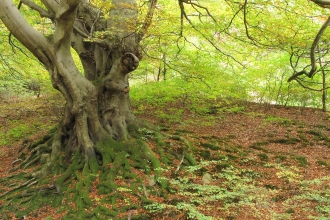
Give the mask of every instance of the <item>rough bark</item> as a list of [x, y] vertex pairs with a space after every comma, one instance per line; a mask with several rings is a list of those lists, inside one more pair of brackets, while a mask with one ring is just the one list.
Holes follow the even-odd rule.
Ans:
[[[130, 124], [136, 124], [137, 120], [130, 109], [128, 73], [138, 68], [139, 58], [138, 47], [140, 38], [136, 31], [137, 7], [135, 0], [113, 0], [108, 20], [104, 19], [100, 10], [91, 5], [88, 1], [74, 0], [59, 1], [47, 0], [41, 0], [46, 10], [29, 0], [22, 1], [33, 9], [38, 11], [41, 16], [50, 18], [55, 23], [55, 31], [52, 39], [47, 39], [27, 22], [11, 0], [1, 0], [0, 5], [0, 18], [14, 36], [44, 64], [50, 75], [53, 87], [60, 91], [66, 99], [66, 103], [64, 116], [51, 142], [51, 151], [46, 171], [58, 160], [60, 153], [65, 152], [66, 158], [69, 162], [76, 151], [82, 152], [87, 162], [96, 159], [98, 143], [108, 138], [112, 138], [118, 141], [129, 138], [127, 127]], [[84, 73], [80, 73], [72, 57], [70, 50], [71, 46], [77, 51], [83, 65]], [[95, 38], [96, 31], [103, 33], [103, 37]]]
[[[9, 186], [14, 182], [14, 188], [0, 194], [0, 199], [5, 199], [5, 204], [0, 208], [0, 212], [10, 211], [18, 212], [17, 217], [22, 218], [32, 210], [50, 204], [68, 208], [65, 219], [118, 219], [117, 198], [122, 197], [115, 182], [119, 178], [130, 179], [124, 188], [135, 190], [132, 196], [137, 196], [144, 202], [150, 202], [147, 193], [143, 179], [136, 175], [133, 169], [143, 169], [159, 187], [151, 190], [165, 196], [169, 190], [168, 180], [161, 178], [162, 174], [161, 164], [166, 166], [178, 155], [175, 149], [170, 153], [164, 152], [170, 148], [163, 141], [163, 137], [182, 142], [185, 146], [182, 150], [181, 161], [178, 170], [185, 157], [187, 164], [196, 164], [190, 153], [192, 148], [185, 139], [175, 136], [164, 136], [157, 132], [146, 129], [138, 129], [142, 124], [133, 114], [130, 106], [129, 87], [129, 73], [138, 67], [140, 56], [138, 50], [139, 42], [149, 26], [156, 0], [150, 1], [149, 13], [141, 30], [136, 30], [137, 6], [134, 0], [113, 0], [108, 20], [104, 19], [100, 11], [85, 0], [41, 0], [45, 7], [39, 7], [30, 0], [21, 1], [42, 15], [49, 18], [56, 24], [53, 38], [46, 38], [26, 22], [11, 0], [0, 0], [0, 18], [16, 38], [40, 60], [49, 72], [53, 87], [60, 91], [66, 100], [64, 116], [58, 127], [36, 143], [29, 145], [27, 157], [24, 152], [19, 157], [22, 162], [10, 171], [29, 167], [36, 163], [43, 166], [36, 166], [32, 176], [19, 173], [3, 180]], [[93, 200], [89, 197], [90, 189], [96, 186], [100, 195], [108, 195], [101, 200], [105, 205], [93, 205]], [[74, 48], [80, 57], [85, 72], [79, 72], [71, 55], [70, 47]], [[144, 132], [152, 136], [157, 145], [156, 151], [160, 156], [160, 160], [145, 141]], [[122, 212], [141, 206], [140, 202], [120, 208]], [[27, 210], [21, 209], [22, 197], [27, 201]], [[144, 195], [139, 194], [138, 188], [144, 189]], [[15, 185], [21, 179], [25, 181], [18, 186]], [[97, 31], [101, 37], [96, 37]], [[141, 217], [142, 220], [150, 217]], [[20, 210], [15, 209], [20, 205]]]

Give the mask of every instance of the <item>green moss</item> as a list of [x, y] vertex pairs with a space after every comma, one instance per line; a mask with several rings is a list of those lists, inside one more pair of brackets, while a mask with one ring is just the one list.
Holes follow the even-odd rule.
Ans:
[[197, 161], [195, 159], [193, 155], [188, 153], [188, 154], [185, 155], [186, 158], [189, 163], [189, 165], [193, 165], [191, 166], [197, 165]]
[[[144, 169], [146, 174], [147, 174], [154, 170], [155, 175], [160, 177], [162, 174], [161, 170], [160, 172], [161, 164], [158, 159], [147, 144], [142, 140], [137, 140], [133, 140], [127, 141], [120, 144], [116, 144], [111, 146], [113, 150], [114, 154], [110, 168], [107, 170], [102, 169], [102, 171], [100, 174], [100, 181], [112, 180], [113, 181], [119, 173], [124, 179], [133, 179], [137, 176], [132, 172], [130, 161], [132, 161], [132, 166]], [[99, 183], [98, 189], [100, 194], [105, 194], [113, 191], [117, 187], [108, 183], [107, 184]], [[158, 180], [159, 184], [165, 189], [168, 185], [166, 181]], [[128, 157], [130, 160], [129, 162]]]
[[241, 157], [246, 157], [250, 154], [246, 151], [242, 151], [244, 152], [240, 152], [239, 155]]
[[134, 168], [141, 169], [145, 169], [147, 166], [147, 162], [143, 159], [139, 158], [141, 159], [136, 159], [132, 165]]
[[280, 189], [276, 186], [271, 184], [266, 184], [263, 186], [267, 189], [276, 190]]
[[222, 163], [224, 164], [217, 164], [216, 167], [215, 167], [218, 172], [219, 172], [225, 169], [230, 167], [231, 165], [227, 163]]
[[136, 177], [136, 174], [132, 173], [134, 172], [129, 171], [125, 171], [123, 174], [123, 178], [126, 179], [132, 179]]
[[315, 136], [319, 138], [320, 139], [327, 139], [323, 133], [322, 131], [318, 130], [310, 130], [305, 133], [307, 133]]
[[91, 205], [93, 204], [90, 198], [89, 197], [88, 193], [88, 189], [86, 189], [82, 191], [81, 194], [82, 199], [87, 207], [93, 206]]
[[106, 139], [108, 140], [104, 140], [97, 143], [97, 151], [101, 154], [102, 158], [102, 161], [103, 165], [109, 164], [109, 163], [113, 162], [115, 157], [115, 153], [114, 149], [117, 149], [121, 147], [124, 149], [125, 145], [121, 142], [116, 142], [115, 140], [111, 139]]
[[211, 154], [209, 150], [200, 150], [199, 155], [205, 159], [210, 159]]
[[127, 124], [127, 129], [129, 133], [136, 132], [138, 132], [139, 128], [136, 124], [129, 124], [128, 126]]
[[75, 187], [77, 191], [81, 191], [83, 187], [83, 183], [84, 182], [80, 181], [76, 184], [76, 187]]
[[231, 154], [227, 154], [227, 157], [231, 160], [236, 160], [239, 158], [236, 156]]
[[290, 208], [285, 211], [285, 212], [289, 214], [293, 214], [294, 212], [295, 211], [291, 208]]
[[228, 158], [226, 156], [219, 153], [218, 152], [217, 157], [219, 160], [224, 160]]
[[228, 139], [232, 139], [236, 138], [236, 135], [235, 134], [229, 134], [226, 136]]
[[159, 161], [150, 148], [144, 141], [140, 140], [136, 140], [132, 142], [129, 142], [129, 144], [127, 147], [128, 152], [132, 155], [132, 159], [138, 157], [146, 159], [151, 162], [152, 165], [154, 169], [155, 170], [161, 167], [160, 161]]
[[166, 168], [169, 164], [171, 164], [173, 160], [173, 157], [172, 156], [168, 154], [168, 155], [165, 153], [163, 148], [162, 147], [158, 147], [157, 149], [157, 153], [159, 154], [161, 162], [163, 163]]
[[282, 139], [270, 140], [271, 143], [288, 144], [289, 145], [299, 143], [300, 141], [299, 139], [291, 137], [291, 138], [286, 139]]
[[261, 146], [264, 146], [268, 144], [268, 142], [257, 142], [253, 144], [249, 146], [249, 147], [253, 149], [262, 151], [266, 153], [269, 152], [268, 149], [267, 149]]
[[[60, 166], [61, 167], [64, 169], [67, 169], [69, 165], [66, 161], [65, 163], [65, 160], [63, 156], [62, 155], [58, 155], [58, 160], [57, 158], [58, 163]], [[60, 173], [60, 169], [59, 171], [55, 174], [59, 174]]]
[[55, 133], [57, 130], [58, 126], [59, 125], [55, 126], [48, 131], [47, 133], [51, 135]]
[[277, 195], [271, 199], [272, 201], [276, 202], [280, 202], [285, 200], [286, 198], [282, 195]]
[[223, 150], [226, 152], [231, 153], [238, 153], [239, 151], [237, 147], [227, 147]]
[[[8, 212], [12, 212], [16, 213], [16, 218], [20, 219], [24, 216], [38, 216], [38, 212], [34, 211], [40, 208], [47, 206], [58, 207], [61, 203], [64, 198], [62, 194], [56, 194], [48, 189], [43, 191], [32, 188], [28, 189], [23, 189], [20, 193], [15, 195], [11, 197], [9, 203], [4, 203], [4, 206], [1, 207], [1, 216], [5, 219], [11, 219], [10, 217], [6, 218], [2, 214]], [[11, 204], [19, 204], [19, 206], [14, 206]]]
[[295, 122], [290, 119], [274, 116], [269, 116], [263, 120], [266, 122], [269, 122], [273, 124], [283, 125], [285, 126], [289, 126], [293, 124], [296, 124], [296, 122]]
[[98, 183], [97, 189], [98, 187], [98, 192], [100, 195], [104, 195], [114, 192], [118, 187], [119, 186], [112, 181], [113, 180], [108, 180], [108, 181], [100, 183], [99, 185]]
[[268, 154], [262, 153], [257, 155], [260, 159], [261, 161], [265, 161], [265, 162], [269, 161], [269, 156], [267, 155]]
[[[90, 187], [92, 183], [92, 179], [95, 179], [95, 177], [93, 177], [93, 176], [89, 168], [88, 164], [85, 164], [82, 172], [82, 179], [84, 186], [89, 187]], [[92, 176], [93, 178], [91, 178]]]
[[92, 172], [90, 173], [95, 174], [99, 171], [100, 167], [98, 162], [96, 158], [92, 158], [88, 163], [90, 170], [89, 168], [89, 172]]
[[330, 168], [330, 164], [325, 161], [318, 160], [317, 163], [317, 164], [321, 166], [325, 166], [329, 168]]
[[287, 158], [287, 156], [283, 155], [276, 155], [275, 157], [275, 161], [278, 163], [280, 163], [286, 160]]
[[300, 166], [304, 166], [308, 165], [307, 159], [305, 157], [301, 156], [297, 156], [293, 157], [300, 163]]
[[63, 183], [71, 177], [69, 176], [72, 176], [76, 170], [79, 170], [83, 168], [84, 164], [83, 156], [78, 152], [76, 152], [73, 157], [72, 159], [72, 163], [71, 164], [66, 170], [55, 182], [55, 183], [57, 186], [61, 186], [65, 185]]
[[193, 134], [194, 132], [189, 130], [183, 129], [179, 129], [175, 131], [181, 133]]
[[200, 145], [205, 148], [213, 150], [219, 150], [222, 149], [218, 146], [214, 144], [210, 143], [201, 143]]
[[130, 210], [134, 210], [139, 208], [139, 205], [137, 204], [129, 204], [131, 205], [124, 206], [120, 208], [120, 212], [126, 212]]
[[101, 205], [100, 205], [96, 207], [93, 211], [94, 216], [98, 216], [99, 219], [107, 219], [112, 217], [116, 217], [117, 216], [117, 212], [106, 207]]
[[233, 152], [235, 153], [239, 153], [239, 149], [236, 147], [232, 147]]
[[89, 217], [85, 214], [88, 214], [84, 211], [79, 210], [75, 209], [76, 210], [71, 210], [61, 219], [65, 220], [80, 219], [88, 219]]
[[[134, 167], [138, 167], [142, 169], [147, 173], [155, 175], [156, 184], [152, 187], [147, 188], [148, 192], [153, 193], [158, 196], [168, 197], [168, 192], [171, 191], [168, 179], [164, 178], [164, 169], [162, 168], [173, 161], [172, 153], [178, 153], [176, 148], [169, 147], [164, 141], [164, 138], [169, 138], [169, 136], [163, 136], [154, 132], [152, 138], [157, 141], [158, 145], [156, 154], [153, 151], [144, 140], [138, 140], [134, 139], [122, 142], [117, 142], [111, 139], [105, 140], [97, 143], [96, 150], [97, 158], [92, 158], [86, 163], [84, 155], [80, 152], [76, 152], [71, 159], [70, 164], [66, 162], [64, 157], [60, 153], [56, 159], [56, 166], [52, 168], [55, 174], [60, 174], [59, 178], [55, 180], [54, 184], [59, 191], [61, 196], [57, 194], [52, 194], [58, 197], [51, 198], [59, 207], [63, 199], [62, 193], [66, 195], [66, 199], [67, 203], [72, 202], [76, 205], [75, 211], [69, 211], [63, 219], [115, 219], [119, 211], [125, 211], [138, 208], [140, 206], [130, 204], [120, 210], [116, 206], [116, 198], [123, 197], [118, 191], [118, 186], [114, 183], [118, 179], [124, 179], [122, 187], [132, 190], [128, 193], [133, 193], [137, 190], [143, 204], [151, 201], [141, 196], [142, 192], [137, 189], [142, 188], [142, 179], [136, 177], [136, 173], [131, 171]], [[196, 165], [197, 163], [193, 155], [194, 151], [194, 147], [187, 141], [183, 138], [175, 137], [175, 141], [183, 143], [184, 147], [180, 148], [179, 154], [184, 156], [184, 161], [182, 165]], [[89, 193], [93, 182], [98, 176], [98, 193], [102, 195], [102, 199], [95, 198], [91, 200]], [[31, 205], [31, 197], [29, 197], [24, 204]], [[28, 210], [22, 210], [20, 216], [27, 215]], [[111, 203], [112, 205], [112, 211], [105, 206]], [[35, 197], [32, 201], [42, 201], [39, 197]], [[211, 149], [215, 150], [219, 148], [215, 144]], [[61, 209], [67, 211], [66, 206]], [[48, 145], [44, 145], [45, 151]], [[29, 196], [34, 196], [34, 192]], [[160, 160], [156, 155], [160, 156]], [[49, 200], [50, 197], [45, 196]], [[30, 210], [38, 208], [35, 207]]]

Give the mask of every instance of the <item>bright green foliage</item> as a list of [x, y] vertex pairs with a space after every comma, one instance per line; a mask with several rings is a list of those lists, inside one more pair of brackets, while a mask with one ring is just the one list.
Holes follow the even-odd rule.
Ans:
[[[47, 71], [35, 57], [18, 41], [12, 35], [11, 36], [0, 20], [0, 96], [5, 97], [31, 95], [50, 93], [54, 93], [49, 76]], [[26, 17], [31, 25], [37, 30], [48, 37], [53, 33], [52, 26], [52, 22], [47, 18], [40, 18], [39, 13], [22, 4], [20, 10]], [[76, 53], [72, 50], [73, 55], [80, 70], [82, 70], [80, 62]], [[15, 0], [16, 6], [21, 1]], [[40, 5], [40, 0], [34, 1]], [[37, 91], [36, 87], [40, 87], [40, 91]]]
[[302, 187], [301, 191], [303, 192], [302, 194], [294, 196], [293, 198], [286, 201], [286, 206], [295, 208], [294, 207], [299, 205], [301, 201], [304, 201], [304, 204], [309, 203], [313, 203], [317, 204], [315, 209], [319, 212], [319, 216], [309, 216], [310, 219], [325, 219], [329, 218], [330, 214], [330, 208], [329, 210], [330, 204], [329, 189], [328, 187], [324, 187], [326, 182], [330, 180], [329, 177], [325, 177], [321, 178], [312, 180], [304, 180], [300, 183]]
[[[248, 170], [240, 170], [231, 166], [218, 173], [213, 174], [214, 181], [221, 180], [221, 185], [215, 184], [210, 185], [208, 184], [204, 185], [192, 183], [194, 178], [197, 178], [196, 173], [200, 172], [198, 171], [207, 167], [220, 165], [226, 161], [206, 161], [194, 166], [186, 168], [187, 175], [192, 177], [185, 177], [171, 180], [172, 185], [178, 192], [179, 196], [185, 198], [189, 198], [189, 203], [185, 202], [185, 199], [181, 201], [173, 201], [175, 204], [153, 203], [144, 207], [149, 210], [150, 208], [151, 212], [175, 211], [175, 210], [187, 212], [187, 219], [214, 219], [211, 217], [203, 214], [204, 211], [211, 210], [225, 210], [232, 206], [234, 206], [239, 200], [241, 204], [248, 202], [250, 198], [246, 195], [253, 190], [257, 190], [251, 184], [254, 178], [258, 177], [258, 174]], [[213, 206], [214, 202], [221, 202], [222, 206]], [[232, 189], [229, 192], [228, 188]]]
[[23, 138], [26, 138], [31, 135], [40, 130], [45, 130], [49, 129], [49, 125], [44, 125], [42, 122], [31, 125], [29, 124], [20, 124], [20, 121], [12, 120], [14, 121], [9, 121], [9, 122], [6, 126], [2, 126], [4, 127], [0, 133], [0, 146], [3, 145], [8, 145], [13, 143]]
[[[144, 59], [141, 63], [139, 70], [133, 73], [134, 82], [141, 82], [133, 85], [138, 91], [132, 94], [133, 98], [140, 99], [144, 97], [155, 105], [159, 105], [159, 100], [165, 101], [180, 97], [194, 97], [193, 100], [221, 98], [226, 97], [261, 102], [291, 105], [321, 107], [321, 93], [304, 89], [297, 83], [288, 83], [287, 79], [293, 74], [289, 61], [291, 52], [301, 50], [307, 53], [320, 26], [325, 19], [324, 11], [313, 3], [303, 0], [288, 3], [281, 1], [261, 1], [247, 2], [246, 26], [244, 22], [243, 15], [242, 3], [235, 2], [209, 1], [199, 3], [208, 8], [216, 22], [209, 16], [198, 16], [198, 12], [187, 4], [185, 8], [187, 14], [197, 16], [189, 16], [190, 23], [185, 18], [181, 26], [178, 6], [159, 1], [154, 20], [149, 32], [149, 36], [142, 42], [144, 55]], [[309, 62], [309, 58], [302, 58], [297, 69], [302, 68]], [[159, 83], [148, 85], [153, 81], [160, 81], [166, 79], [167, 83]], [[318, 75], [312, 80], [320, 82], [322, 76]], [[306, 85], [319, 89], [312, 81]], [[326, 33], [324, 39], [330, 34]]]
[[[189, 20], [185, 19], [181, 20], [178, 3], [161, 0], [157, 2], [152, 24], [142, 42], [141, 52], [144, 56], [139, 68], [132, 75], [132, 97], [139, 100], [144, 99], [155, 105], [181, 97], [188, 98], [193, 102], [203, 99], [225, 98], [290, 105], [321, 107], [321, 93], [304, 89], [295, 82], [287, 83], [287, 79], [293, 74], [289, 61], [291, 52], [308, 53], [311, 44], [325, 17], [326, 12], [311, 1], [301, 0], [292, 2], [274, 1], [247, 1], [246, 10], [246, 18], [242, 7], [244, 3], [224, 1], [202, 1], [198, 3], [209, 10], [194, 7], [189, 4], [184, 4]], [[50, 81], [46, 72], [12, 36], [12, 42], [18, 47], [11, 47], [7, 44], [8, 34], [0, 23], [0, 47], [1, 53], [0, 64], [0, 92], [4, 95], [21, 94], [27, 90], [22, 88], [23, 84], [36, 83], [41, 86], [42, 91], [50, 91]], [[38, 13], [23, 5], [20, 11], [29, 16], [29, 22], [38, 30], [47, 36], [51, 30], [50, 21], [44, 18], [40, 19]], [[110, 2], [94, 0], [93, 4], [100, 7], [107, 17], [111, 6]], [[139, 10], [139, 18], [142, 23], [148, 10], [148, 5], [143, 1], [138, 1]], [[306, 82], [307, 86], [320, 89], [314, 82], [321, 82], [321, 77], [318, 73], [312, 81]], [[309, 58], [305, 56], [299, 61], [297, 69], [305, 67], [309, 62]], [[330, 32], [326, 31], [323, 37], [322, 48], [326, 43]], [[76, 61], [82, 70], [81, 65], [75, 53]], [[322, 60], [328, 60], [325, 55]], [[167, 81], [157, 83], [153, 81]], [[21, 50], [29, 56], [24, 55]]]
[[[260, 219], [268, 218], [273, 219], [289, 219], [296, 209], [304, 209], [306, 213], [312, 213], [317, 216], [308, 216], [312, 219], [327, 219], [330, 215], [329, 209], [330, 201], [327, 185], [329, 181], [329, 177], [316, 178], [312, 180], [303, 180], [300, 168], [281, 165], [268, 164], [268, 166], [276, 170], [276, 176], [289, 184], [287, 189], [284, 187], [288, 184], [283, 185], [281, 189], [276, 186], [270, 185], [260, 186], [259, 180], [265, 177], [252, 170], [237, 168], [233, 166], [227, 166], [219, 172], [212, 172], [212, 182], [208, 184], [200, 184], [196, 183], [200, 177], [201, 170], [208, 170], [226, 164], [227, 158], [223, 160], [217, 161], [208, 161], [202, 162], [196, 166], [186, 167], [185, 171], [186, 175], [170, 180], [177, 196], [175, 200], [167, 201], [163, 203], [155, 202], [145, 205], [145, 208], [155, 215], [162, 216], [162, 213], [178, 213], [185, 212], [188, 219], [216, 219], [213, 214], [220, 210], [225, 213], [229, 216], [222, 216], [218, 219], [236, 218], [235, 214], [240, 212], [244, 209], [248, 208], [250, 216], [256, 216]], [[294, 182], [300, 186], [299, 193], [291, 198], [282, 197], [281, 194], [286, 192]], [[276, 204], [281, 201], [286, 211], [284, 213], [276, 208]], [[204, 213], [212, 213], [213, 218]], [[310, 204], [317, 204], [316, 206]], [[263, 209], [266, 208], [267, 212]]]
[[[307, 0], [287, 1], [278, 0], [270, 1], [259, 0], [247, 2], [244, 15], [243, 2], [211, 0], [198, 2], [209, 10], [201, 8], [197, 9], [190, 5], [185, 5], [185, 11], [189, 19], [181, 20], [179, 8], [176, 1], [159, 0], [151, 26], [142, 42], [141, 49], [144, 58], [139, 67], [131, 76], [131, 94], [136, 113], [144, 112], [150, 106], [164, 107], [169, 101], [183, 107], [179, 110], [176, 108], [158, 111], [157, 116], [172, 122], [182, 122], [181, 118], [185, 109], [189, 108], [200, 116], [221, 112], [240, 114], [246, 109], [238, 104], [231, 105], [232, 100], [252, 101], [277, 104], [320, 107], [320, 93], [304, 89], [297, 83], [286, 81], [293, 73], [289, 60], [292, 52], [307, 54], [315, 36], [325, 18], [325, 11]], [[255, 162], [250, 158], [240, 158], [249, 154], [236, 147], [228, 146], [228, 140], [200, 144], [205, 149], [197, 152], [200, 157], [208, 160], [197, 165], [191, 153], [192, 147], [176, 136], [171, 136], [172, 140], [181, 141], [186, 145], [183, 149], [183, 165], [194, 165], [181, 170], [187, 174], [177, 178], [165, 178], [161, 174], [173, 160], [174, 155], [169, 155], [171, 147], [160, 134], [146, 129], [132, 128], [132, 136], [137, 139], [121, 143], [110, 140], [99, 143], [97, 150], [103, 155], [101, 168], [95, 158], [88, 166], [82, 163], [83, 159], [79, 152], [74, 156], [72, 164], [68, 164], [60, 154], [56, 159], [58, 166], [54, 168], [56, 174], [62, 174], [54, 183], [54, 187], [63, 186], [59, 191], [69, 190], [66, 199], [75, 203], [77, 210], [66, 214], [65, 219], [116, 218], [119, 212], [126, 212], [142, 204], [134, 204], [125, 197], [125, 193], [135, 193], [141, 200], [143, 206], [152, 213], [160, 213], [170, 210], [174, 212], [185, 212], [188, 219], [213, 219], [206, 214], [217, 201], [221, 204], [218, 209], [222, 211], [237, 210], [244, 206], [251, 208], [257, 218], [261, 215], [256, 206], [270, 207], [277, 198], [278, 188], [270, 186], [266, 189], [258, 185], [259, 174], [254, 171], [233, 167], [230, 161], [239, 161], [243, 164]], [[7, 44], [8, 34], [0, 22], [0, 97], [23, 94], [23, 85], [34, 83], [40, 85], [43, 90], [51, 91], [49, 77], [40, 64], [11, 36], [14, 47]], [[269, 142], [251, 143], [250, 148], [259, 151], [257, 156], [264, 166], [274, 169], [278, 178], [290, 183], [298, 183], [304, 186], [299, 195], [284, 201], [284, 205], [288, 206], [285, 213], [270, 213], [273, 219], [289, 219], [295, 208], [306, 201], [317, 202], [316, 209], [324, 219], [330, 216], [330, 201], [328, 188], [321, 191], [310, 186], [325, 184], [329, 179], [302, 180], [300, 173], [309, 163], [303, 156], [290, 155], [301, 167], [288, 167], [278, 164], [288, 160], [287, 156], [279, 155], [274, 158], [276, 164], [272, 164], [272, 152], [265, 147]], [[17, 212], [19, 218], [44, 202], [50, 205], [59, 206], [65, 195], [59, 195], [49, 200], [47, 192], [32, 195], [27, 189], [26, 196], [30, 199], [23, 201], [13, 197], [12, 203], [19, 202], [24, 210], [19, 210], [13, 206], [6, 207], [12, 212]], [[27, 125], [18, 124], [0, 134], [3, 141], [0, 145], [33, 133], [36, 129], [45, 128], [39, 125], [33, 129]], [[40, 19], [36, 12], [24, 6], [20, 10], [31, 18], [29, 22], [39, 31], [48, 37], [51, 27], [47, 19]], [[166, 198], [168, 192], [176, 193], [183, 198], [189, 198], [189, 204], [184, 200], [159, 203], [151, 203], [146, 194], [161, 194]], [[273, 123], [289, 127], [296, 122], [276, 116], [265, 118], [264, 123]], [[158, 184], [158, 188], [152, 187], [146, 188], [132, 169], [138, 169], [148, 176], [150, 185]], [[213, 172], [210, 185], [196, 183], [205, 172], [211, 168], [218, 171]], [[89, 189], [98, 178], [97, 190], [103, 199], [89, 196]], [[94, 4], [101, 7], [105, 17], [112, 3], [94, 0]], [[274, 143], [294, 144], [304, 140], [292, 139], [288, 134], [288, 139], [270, 140]], [[139, 1], [140, 11], [139, 18], [142, 23], [147, 12], [145, 1]], [[313, 131], [308, 134], [314, 135], [316, 140], [330, 140], [321, 133]], [[308, 56], [304, 56], [296, 68], [304, 68], [309, 62]], [[330, 33], [328, 30], [323, 37], [322, 48], [327, 45]], [[153, 140], [159, 145], [153, 150], [144, 141]], [[125, 201], [126, 207], [117, 208], [117, 200]], [[118, 185], [115, 180], [130, 180], [124, 185]], [[208, 122], [213, 123], [221, 116], [210, 117]], [[66, 182], [70, 176], [77, 181], [73, 184]], [[321, 76], [317, 75], [312, 79], [316, 82], [321, 82]], [[319, 161], [319, 165], [330, 166], [327, 162]], [[307, 85], [318, 87], [311, 80]], [[322, 59], [326, 61], [330, 58], [325, 54]], [[153, 151], [160, 155], [159, 160]], [[75, 62], [79, 63], [76, 53]], [[88, 209], [95, 203], [94, 209]], [[213, 16], [206, 16], [209, 11]], [[101, 37], [102, 33], [95, 34]]]
[[8, 39], [9, 33], [5, 30], [0, 22], [0, 49], [1, 53], [0, 58], [0, 96], [5, 97], [15, 95], [33, 94], [33, 90], [24, 88], [29, 86], [27, 85], [36, 85], [40, 86], [40, 91], [50, 90], [51, 87], [49, 78], [47, 73], [40, 63], [34, 59], [33, 60], [33, 55], [28, 52], [13, 36], [11, 36], [12, 46], [8, 45]]

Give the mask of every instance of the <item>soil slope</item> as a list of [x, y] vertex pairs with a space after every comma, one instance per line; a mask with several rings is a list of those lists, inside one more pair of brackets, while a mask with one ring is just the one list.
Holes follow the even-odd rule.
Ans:
[[[135, 111], [137, 116], [161, 127], [163, 131], [172, 134], [180, 135], [190, 141], [194, 147], [194, 154], [200, 165], [193, 170], [185, 169], [179, 151], [172, 168], [166, 171], [177, 191], [166, 199], [155, 196], [151, 198], [157, 205], [152, 206], [145, 206], [135, 212], [144, 213], [150, 213], [150, 219], [298, 219], [330, 219], [330, 123], [328, 114], [318, 109], [269, 105], [239, 102], [224, 105], [217, 103], [209, 104], [201, 111], [183, 105], [178, 102], [159, 107], [136, 102], [135, 106], [143, 105], [143, 109], [136, 107]], [[1, 101], [0, 116], [0, 135], [2, 140], [0, 144], [0, 178], [4, 178], [9, 175], [8, 170], [13, 166], [21, 149], [44, 135], [47, 130], [58, 123], [61, 117], [61, 100], [57, 98], [42, 97], [37, 99], [13, 99]], [[53, 207], [46, 207], [35, 214], [27, 217], [27, 219], [43, 219], [50, 216], [54, 219], [60, 219], [64, 214], [57, 213]], [[135, 214], [130, 211], [122, 214], [127, 218]], [[170, 141], [169, 145], [176, 147], [176, 141]], [[7, 187], [0, 184], [1, 193]], [[149, 145], [155, 144], [151, 139]]]

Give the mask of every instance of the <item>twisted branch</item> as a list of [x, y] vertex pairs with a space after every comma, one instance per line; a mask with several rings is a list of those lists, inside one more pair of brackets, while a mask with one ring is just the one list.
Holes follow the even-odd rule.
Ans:
[[[328, 18], [325, 22], [320, 29], [313, 42], [310, 52], [311, 68], [309, 72], [308, 71], [307, 73], [305, 69], [301, 71], [297, 72], [291, 76], [288, 80], [288, 82], [289, 82], [295, 79], [299, 76], [301, 75], [305, 75], [310, 78], [312, 78], [315, 74], [317, 70], [316, 66], [316, 62], [315, 53], [317, 46], [323, 34], [326, 29], [330, 24], [330, 17], [328, 17]], [[330, 0], [329, 3], [330, 5]]]

